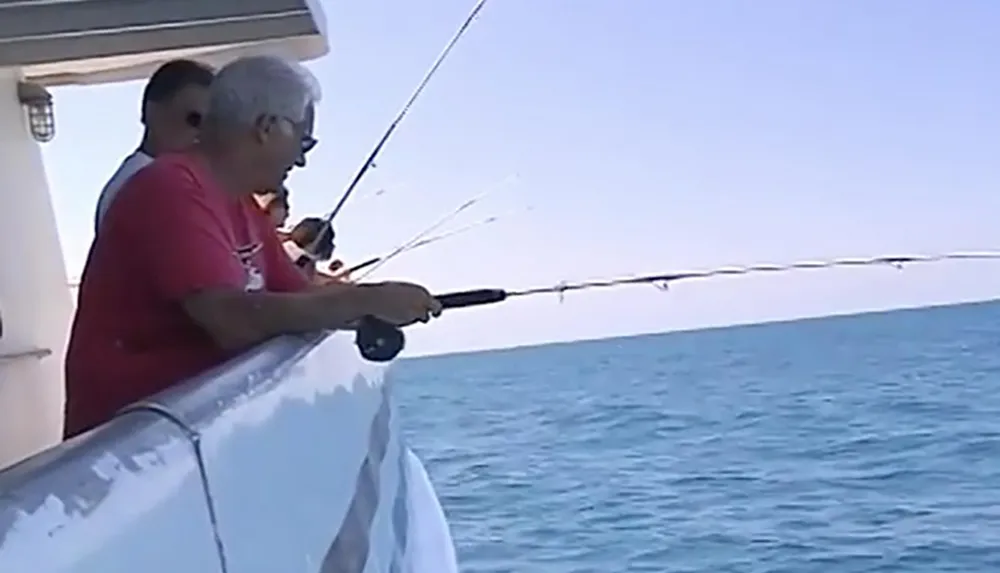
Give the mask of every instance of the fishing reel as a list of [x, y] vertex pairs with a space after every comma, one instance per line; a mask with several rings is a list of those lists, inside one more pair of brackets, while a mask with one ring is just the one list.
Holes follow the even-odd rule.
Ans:
[[[371, 316], [362, 318], [356, 330], [355, 343], [362, 357], [370, 362], [389, 362], [396, 358], [405, 346], [405, 335], [401, 329], [386, 322]], [[478, 289], [436, 296], [443, 310], [482, 305], [500, 302], [507, 298], [508, 292], [498, 289]]]
[[405, 336], [402, 330], [388, 323], [367, 315], [361, 321], [356, 331], [355, 343], [362, 357], [370, 362], [389, 362], [396, 358], [405, 346]]

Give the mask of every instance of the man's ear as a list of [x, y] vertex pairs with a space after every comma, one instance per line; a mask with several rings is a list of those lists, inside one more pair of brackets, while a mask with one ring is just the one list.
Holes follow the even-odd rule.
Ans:
[[255, 123], [254, 136], [258, 143], [262, 144], [266, 144], [273, 134], [272, 133], [275, 124], [272, 119], [262, 115]]
[[151, 115], [155, 113], [154, 108], [155, 104], [151, 102], [143, 102], [140, 112], [140, 120], [142, 125], [148, 126]]

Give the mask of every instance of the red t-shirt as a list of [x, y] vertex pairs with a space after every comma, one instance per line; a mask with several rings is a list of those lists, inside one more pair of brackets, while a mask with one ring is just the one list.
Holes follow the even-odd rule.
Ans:
[[116, 197], [93, 244], [82, 276], [77, 309], [66, 358], [66, 436], [75, 435], [111, 419], [116, 411], [231, 359], [234, 353], [223, 351], [191, 320], [181, 306], [181, 299], [205, 289], [224, 288], [279, 292], [299, 291], [308, 288], [308, 281], [286, 256], [270, 221], [248, 198], [236, 198], [224, 192], [200, 157], [186, 154], [162, 157], [131, 177]]

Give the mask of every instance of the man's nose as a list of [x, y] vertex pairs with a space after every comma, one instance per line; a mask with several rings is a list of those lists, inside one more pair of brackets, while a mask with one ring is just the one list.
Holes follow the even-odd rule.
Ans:
[[318, 143], [316, 139], [311, 136], [305, 136], [302, 141], [300, 146], [299, 153], [294, 165], [298, 167], [305, 167], [306, 163], [306, 156], [316, 145]]

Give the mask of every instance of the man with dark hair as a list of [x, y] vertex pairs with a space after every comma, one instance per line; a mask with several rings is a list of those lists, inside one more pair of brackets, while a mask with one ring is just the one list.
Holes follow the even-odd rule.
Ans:
[[103, 189], [99, 198], [95, 220], [95, 232], [99, 229], [105, 214], [123, 184], [135, 173], [153, 161], [157, 155], [187, 149], [195, 142], [207, 102], [208, 87], [214, 76], [213, 69], [203, 64], [191, 60], [179, 59], [166, 62], [152, 75], [143, 92], [141, 120], [145, 128], [143, 138], [137, 150], [125, 159]]

